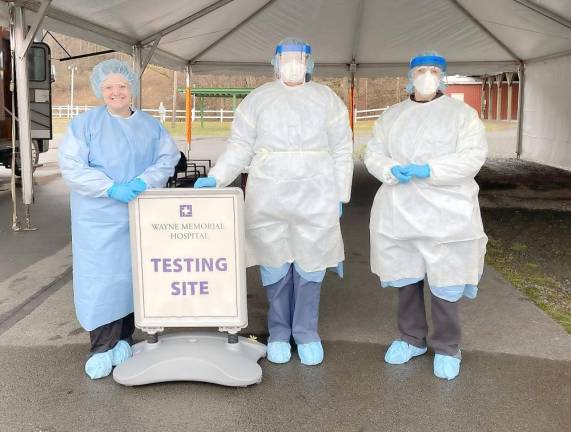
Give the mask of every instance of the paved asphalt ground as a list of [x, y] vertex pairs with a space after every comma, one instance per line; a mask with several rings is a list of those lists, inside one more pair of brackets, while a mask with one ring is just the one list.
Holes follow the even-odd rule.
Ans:
[[[368, 221], [370, 208], [378, 183], [357, 164], [351, 205], [346, 207], [342, 221], [346, 248], [346, 277], [342, 281], [328, 273], [322, 292], [320, 327], [326, 353], [324, 364], [316, 367], [303, 367], [295, 354], [287, 365], [274, 365], [262, 359], [263, 383], [247, 388], [228, 388], [202, 383], [171, 383], [130, 388], [118, 385], [110, 378], [91, 382], [82, 372], [89, 340], [75, 319], [71, 291], [68, 202], [66, 189], [57, 171], [55, 149], [43, 155], [36, 175], [37, 191], [32, 222], [41, 229], [33, 233], [13, 233], [9, 228], [10, 214], [7, 170], [0, 169], [0, 241], [1, 246], [0, 275], [0, 431], [308, 431], [565, 431], [571, 423], [571, 336], [513, 288], [494, 269], [486, 268], [478, 299], [463, 302], [462, 315], [464, 335], [462, 372], [456, 380], [447, 383], [432, 376], [433, 352], [399, 367], [383, 363], [384, 350], [397, 333], [395, 321], [396, 297], [394, 290], [381, 290], [369, 269]], [[250, 326], [243, 332], [265, 338], [266, 300], [255, 269], [248, 270]], [[193, 158], [220, 152], [221, 142], [197, 139]]]

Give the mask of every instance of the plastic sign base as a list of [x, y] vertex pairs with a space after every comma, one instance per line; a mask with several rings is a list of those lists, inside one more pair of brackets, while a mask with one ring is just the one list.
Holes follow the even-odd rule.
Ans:
[[198, 333], [179, 333], [161, 336], [156, 344], [145, 341], [133, 345], [133, 357], [115, 368], [113, 374], [114, 380], [122, 385], [131, 386], [173, 381], [197, 381], [217, 384], [225, 386], [242, 387], [260, 383], [262, 379], [262, 370], [257, 361], [266, 355], [266, 346], [251, 339], [239, 337], [237, 343], [229, 343], [226, 334], [202, 332]]

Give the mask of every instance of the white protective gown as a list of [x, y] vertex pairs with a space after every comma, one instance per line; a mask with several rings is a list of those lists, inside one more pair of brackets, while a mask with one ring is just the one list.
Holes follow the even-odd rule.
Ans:
[[249, 174], [246, 192], [246, 253], [248, 266], [259, 265], [277, 268], [287, 262], [294, 262], [305, 271], [312, 272], [335, 266], [344, 259], [344, 250], [339, 221], [339, 202], [349, 202], [353, 169], [352, 150], [352, 138], [346, 106], [336, 94], [326, 86], [312, 82], [296, 87], [289, 87], [277, 80], [255, 89], [237, 108], [226, 150], [208, 175], [216, 178], [218, 187], [228, 186], [245, 168]]
[[[370, 173], [383, 182], [375, 197], [370, 222], [372, 271], [380, 277], [382, 285], [399, 287], [424, 279], [426, 273], [433, 295], [454, 302], [464, 295], [472, 298], [476, 296], [478, 283], [483, 271], [485, 250], [487, 239], [483, 229], [478, 200], [479, 188], [474, 178], [485, 161], [487, 145], [484, 127], [476, 111], [462, 102], [447, 96], [442, 96], [429, 102], [421, 103], [407, 100], [391, 107], [377, 121], [365, 154], [365, 164]], [[430, 177], [426, 179], [413, 178], [409, 183], [400, 184], [389, 170], [395, 165], [404, 165], [409, 163], [430, 165]]]

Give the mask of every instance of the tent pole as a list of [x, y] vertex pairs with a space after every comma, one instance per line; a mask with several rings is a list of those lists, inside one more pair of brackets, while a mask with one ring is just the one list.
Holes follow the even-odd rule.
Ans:
[[138, 90], [138, 95], [133, 97], [133, 103], [136, 110], [141, 110], [142, 106], [142, 77], [143, 73], [142, 66], [142, 45], [133, 45], [133, 58], [135, 73], [139, 77]]
[[[353, 61], [349, 66], [350, 76], [349, 99], [349, 104], [350, 126], [352, 131], [354, 131], [355, 115], [355, 77], [357, 69], [357, 64]], [[353, 134], [353, 141], [354, 139], [354, 132]]]
[[190, 64], [187, 64], [186, 69], [185, 67], [186, 77], [185, 104], [185, 114], [186, 136], [187, 154], [187, 158], [190, 159], [191, 142], [192, 132], [192, 120], [191, 116], [192, 112], [191, 103], [191, 75], [192, 73]]
[[29, 100], [28, 74], [27, 55], [25, 43], [25, 33], [26, 25], [24, 21], [23, 9], [20, 5], [13, 8], [14, 18], [13, 22], [14, 30], [15, 54], [16, 90], [18, 109], [19, 149], [20, 153], [21, 169], [22, 192], [25, 215], [25, 223], [24, 230], [36, 230], [31, 226], [30, 217], [30, 208], [33, 201], [33, 171], [31, 153], [30, 107]]
[[519, 82], [518, 95], [518, 117], [517, 140], [517, 148], [516, 153], [517, 159], [520, 159], [522, 152], [523, 129], [524, 115], [524, 104], [525, 72], [525, 65], [522, 61], [518, 70]]

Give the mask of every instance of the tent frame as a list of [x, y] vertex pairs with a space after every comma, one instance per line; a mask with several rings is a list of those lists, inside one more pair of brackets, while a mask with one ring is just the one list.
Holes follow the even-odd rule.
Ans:
[[[198, 11], [140, 40], [136, 40], [126, 35], [50, 7], [51, 0], [27, 1], [18, 0], [10, 2], [10, 10], [14, 12], [16, 18], [13, 23], [17, 49], [17, 67], [16, 76], [27, 77], [26, 56], [27, 48], [43, 22], [48, 21], [73, 26], [90, 35], [92, 40], [111, 49], [133, 55], [136, 72], [141, 76], [154, 57], [156, 62], [176, 70], [185, 70], [187, 91], [187, 105], [190, 95], [192, 68], [200, 70], [200, 66], [211, 66], [260, 72], [270, 72], [267, 63], [249, 62], [217, 62], [199, 61], [202, 57], [277, 1], [269, 0], [192, 58], [186, 59], [158, 48], [160, 40], [167, 35], [232, 3], [235, 0], [217, 0]], [[525, 64], [538, 62], [570, 55], [571, 50], [534, 58], [524, 59], [518, 57], [514, 51], [472, 14], [457, 0], [448, 0], [485, 33], [511, 57], [514, 61], [470, 62], [450, 62], [450, 66], [504, 65], [506, 69], [517, 70], [520, 78], [518, 117], [519, 121], [517, 137], [517, 157], [520, 157], [522, 149], [522, 124], [524, 120], [523, 102], [525, 95]], [[18, 79], [18, 109], [22, 158], [22, 167], [23, 197], [27, 215], [33, 198], [31, 156], [31, 144], [28, 106], [29, 98], [26, 79]], [[347, 63], [317, 63], [316, 66], [325, 70], [332, 67], [350, 76], [353, 90], [355, 77], [362, 71], [369, 69], [391, 68], [395, 70], [406, 70], [408, 63], [360, 63], [357, 58], [359, 42], [361, 37], [360, 27], [365, 11], [365, 0], [359, 0], [357, 7], [356, 24], [353, 36], [352, 57]], [[554, 12], [527, 0], [512, 0], [512, 1], [571, 30], [571, 22]], [[27, 33], [24, 21], [24, 8], [37, 13], [30, 29]], [[135, 101], [135, 106], [140, 109], [142, 96], [140, 87], [138, 97]], [[187, 129], [187, 140], [191, 132]]]

